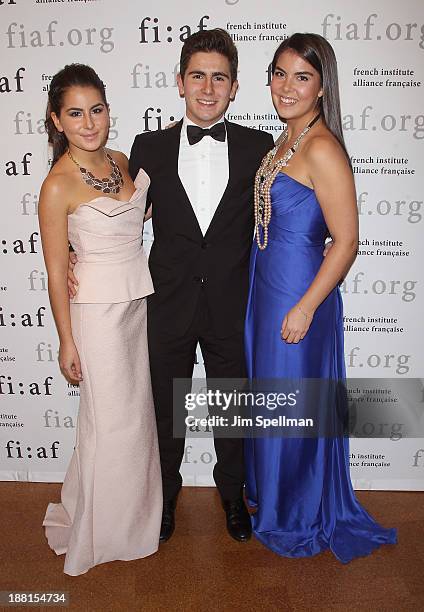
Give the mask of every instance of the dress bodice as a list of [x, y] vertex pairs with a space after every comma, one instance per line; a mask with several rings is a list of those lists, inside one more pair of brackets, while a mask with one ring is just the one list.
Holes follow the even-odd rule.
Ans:
[[271, 188], [272, 214], [269, 228], [270, 234], [270, 240], [285, 241], [294, 244], [308, 246], [323, 245], [328, 232], [325, 220], [314, 190], [310, 188], [284, 173], [280, 172], [276, 177]]
[[129, 201], [120, 201], [107, 196], [101, 196], [79, 205], [75, 211], [68, 215], [68, 238], [78, 258], [74, 271], [79, 283], [73, 303], [116, 303], [137, 299], [153, 293], [153, 286], [145, 253], [142, 246], [143, 225], [147, 192], [150, 182], [148, 175], [141, 168], [134, 182], [136, 189]]
[[303, 296], [315, 277], [322, 263], [325, 240], [328, 233], [326, 222], [314, 190], [301, 183], [281, 171], [276, 177], [271, 188], [271, 218], [268, 228], [269, 236], [267, 249], [260, 251], [255, 243], [252, 250], [251, 264], [256, 268], [256, 279], [263, 277], [268, 282], [278, 290], [278, 294], [283, 291], [292, 296], [294, 303]]

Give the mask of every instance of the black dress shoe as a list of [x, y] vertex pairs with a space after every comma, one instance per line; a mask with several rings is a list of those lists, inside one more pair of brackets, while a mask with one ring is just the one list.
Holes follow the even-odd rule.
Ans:
[[236, 540], [242, 542], [248, 541], [250, 539], [252, 531], [250, 516], [246, 508], [246, 507], [242, 497], [234, 501], [223, 501], [223, 505], [226, 515], [227, 530], [231, 537]]
[[160, 533], [160, 542], [164, 542], [170, 539], [174, 531], [175, 527], [175, 513], [176, 499], [171, 500], [167, 501], [164, 500], [163, 505], [163, 509], [161, 526]]

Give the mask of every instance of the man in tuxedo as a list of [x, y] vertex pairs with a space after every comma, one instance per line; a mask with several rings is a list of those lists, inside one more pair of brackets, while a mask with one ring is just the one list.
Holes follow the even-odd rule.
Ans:
[[[271, 135], [224, 120], [224, 114], [237, 92], [237, 49], [228, 33], [220, 29], [196, 32], [186, 40], [182, 49], [178, 82], [179, 94], [185, 99], [186, 111], [183, 120], [167, 130], [140, 134], [135, 138], [129, 162], [130, 173], [133, 179], [141, 166], [152, 179], [147, 200], [152, 203], [154, 240], [149, 260], [155, 291], [148, 299], [148, 339], [153, 392], [156, 411], [163, 483], [164, 504], [161, 534], [161, 541], [169, 539], [174, 531], [176, 500], [183, 481], [179, 471], [184, 451], [184, 439], [173, 437], [173, 378], [192, 378], [197, 343], [201, 346], [207, 378], [245, 378], [243, 334], [245, 312], [247, 300], [249, 255], [253, 236], [253, 187], [255, 173], [263, 157], [274, 144]], [[243, 441], [239, 439], [214, 439], [217, 461], [213, 473], [226, 515], [227, 530], [238, 541], [248, 540], [251, 534], [250, 518], [243, 500]], [[186, 416], [181, 405], [181, 420]]]

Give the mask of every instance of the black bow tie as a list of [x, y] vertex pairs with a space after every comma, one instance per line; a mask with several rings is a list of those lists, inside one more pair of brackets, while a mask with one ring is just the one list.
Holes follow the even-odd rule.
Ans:
[[224, 121], [216, 124], [209, 129], [204, 129], [195, 125], [187, 125], [187, 135], [189, 144], [192, 145], [197, 143], [205, 136], [210, 136], [218, 141], [224, 142], [226, 137], [226, 133]]

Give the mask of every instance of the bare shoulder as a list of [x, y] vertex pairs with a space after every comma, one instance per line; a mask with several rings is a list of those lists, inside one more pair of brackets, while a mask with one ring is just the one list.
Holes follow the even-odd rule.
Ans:
[[128, 160], [127, 156], [123, 153], [122, 152], [110, 149], [106, 149], [106, 151], [110, 154], [113, 159], [118, 165], [126, 170], [128, 170]]
[[317, 193], [319, 192], [321, 187], [332, 185], [334, 187], [344, 185], [354, 186], [353, 176], [349, 161], [343, 148], [335, 136], [327, 129], [323, 129], [312, 136], [305, 144], [304, 154], [308, 170], [309, 178]]
[[322, 181], [331, 182], [343, 180], [352, 181], [352, 173], [350, 168], [348, 159], [342, 147], [334, 135], [328, 130], [324, 130], [316, 134], [305, 143], [304, 153], [308, 168], [308, 174], [313, 185], [316, 186]]
[[72, 177], [69, 172], [63, 171], [59, 166], [57, 169], [55, 165], [43, 182], [40, 193], [39, 206], [42, 210], [46, 208], [50, 209], [55, 208], [61, 211], [67, 211], [68, 205], [68, 196], [72, 189]]
[[312, 136], [305, 144], [304, 154], [308, 162], [314, 167], [320, 167], [325, 164], [341, 163], [345, 164], [347, 163], [347, 159], [342, 147], [336, 138], [328, 129]]

